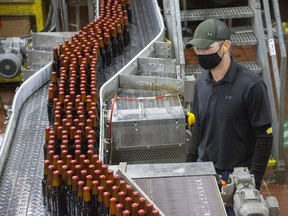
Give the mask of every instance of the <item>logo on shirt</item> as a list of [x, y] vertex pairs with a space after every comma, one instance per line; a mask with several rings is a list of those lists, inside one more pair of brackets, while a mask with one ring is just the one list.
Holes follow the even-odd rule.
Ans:
[[225, 98], [227, 100], [231, 100], [232, 98], [232, 96], [230, 95], [226, 95]]

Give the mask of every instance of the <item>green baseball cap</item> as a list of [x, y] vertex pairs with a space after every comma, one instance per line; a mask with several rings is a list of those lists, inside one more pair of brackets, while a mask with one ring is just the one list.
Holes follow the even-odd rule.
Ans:
[[207, 48], [216, 41], [227, 40], [225, 39], [230, 39], [230, 35], [229, 30], [226, 24], [223, 22], [219, 20], [215, 19], [207, 19], [199, 24], [196, 29], [194, 33], [193, 39], [187, 43], [186, 47], [189, 47], [194, 46], [201, 49], [205, 49]]

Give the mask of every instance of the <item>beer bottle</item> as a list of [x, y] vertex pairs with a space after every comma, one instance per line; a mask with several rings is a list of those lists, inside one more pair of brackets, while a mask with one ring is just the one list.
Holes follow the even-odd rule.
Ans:
[[145, 212], [146, 214], [146, 198], [142, 197], [140, 197], [139, 202], [139, 209], [143, 209]]
[[132, 194], [132, 198], [134, 203], [136, 203], [140, 205], [140, 195], [139, 191], [134, 191]]
[[108, 66], [112, 65], [113, 55], [113, 53], [110, 41], [110, 36], [107, 34], [105, 34], [104, 39], [104, 47], [106, 54], [106, 65]]
[[112, 192], [113, 182], [111, 180], [107, 180], [106, 183], [106, 191], [108, 191], [112, 196]]
[[75, 215], [77, 214], [76, 209], [76, 200], [77, 196], [78, 180], [78, 176], [74, 175], [72, 178], [72, 195], [70, 199], [70, 205], [71, 203], [70, 209], [72, 214], [70, 215]]
[[103, 211], [103, 216], [109, 216], [110, 208], [110, 193], [107, 191], [106, 190], [103, 194], [104, 202], [103, 201], [104, 206]]
[[123, 216], [130, 216], [130, 211], [128, 210], [124, 210], [123, 212]]
[[138, 212], [138, 216], [146, 216], [146, 213], [144, 209], [139, 209]]
[[57, 77], [59, 80], [60, 76], [59, 72], [60, 66], [60, 61], [59, 56], [58, 49], [56, 46], [53, 50], [53, 61], [52, 66], [53, 72], [54, 70], [57, 74]]
[[66, 196], [67, 210], [67, 214], [70, 215], [74, 215], [74, 206], [72, 206], [71, 200], [73, 195], [72, 188], [72, 180], [73, 172], [72, 170], [68, 170], [66, 176], [67, 174], [66, 190]]
[[98, 192], [99, 182], [96, 180], [95, 179], [92, 183], [92, 202], [91, 200], [92, 204], [92, 212], [97, 212], [98, 210], [98, 198], [99, 190]]
[[112, 197], [116, 199], [117, 203], [119, 199], [119, 189], [117, 185], [113, 185], [115, 186], [112, 186]]
[[132, 205], [132, 198], [130, 197], [126, 197], [125, 200], [125, 210], [129, 210], [131, 213]]
[[[53, 185], [53, 175], [54, 167], [53, 165], [49, 165], [48, 168], [48, 176], [47, 176], [48, 178], [46, 188], [47, 204], [47, 212], [51, 212], [52, 206], [51, 208], [52, 204], [51, 197], [51, 193]], [[49, 155], [49, 152], [54, 151], [52, 150], [48, 152], [49, 157], [47, 158], [51, 157], [50, 158], [52, 157]], [[49, 164], [51, 164], [52, 160], [50, 161], [49, 159]]]
[[133, 187], [132, 186], [127, 184], [126, 187], [126, 196], [129, 197], [133, 198], [132, 193], [133, 195]]
[[91, 205], [91, 197], [90, 188], [87, 186], [86, 185], [83, 189], [83, 205], [82, 212], [81, 216], [91, 216], [92, 212]]
[[98, 189], [98, 195], [97, 202], [98, 200], [97, 207], [98, 207], [97, 212], [98, 214], [96, 215], [100, 215], [102, 216], [102, 215], [104, 212], [104, 202], [103, 204], [104, 200], [103, 194], [104, 192], [104, 188], [103, 186], [99, 186]]
[[76, 215], [81, 215], [82, 210], [84, 205], [83, 200], [83, 189], [85, 184], [84, 181], [78, 181], [77, 195], [76, 202]]
[[159, 211], [155, 209], [152, 211], [152, 216], [159, 216]]
[[154, 207], [152, 203], [147, 203], [146, 206], [146, 215], [148, 216], [152, 216], [153, 209]]
[[111, 199], [110, 197], [110, 205], [109, 212], [109, 216], [116, 216], [116, 202], [117, 204], [116, 198], [112, 197]]
[[51, 214], [57, 216], [61, 216], [66, 214], [64, 211], [63, 207], [62, 209], [63, 204], [61, 201], [61, 193], [62, 195], [61, 186], [60, 173], [58, 170], [54, 170], [56, 171], [53, 171], [53, 180], [51, 194]]
[[128, 17], [129, 24], [130, 23], [132, 23], [132, 14], [131, 7], [130, 2], [131, 4], [130, 0], [126, 0], [126, 9]]
[[123, 216], [123, 205], [119, 203], [117, 204], [116, 205], [116, 216]]
[[100, 37], [98, 38], [99, 48], [99, 49], [102, 61], [102, 65], [104, 69], [107, 65], [106, 51], [105, 51], [103, 39], [104, 38]]
[[126, 15], [124, 18], [124, 27], [122, 35], [123, 33], [124, 42], [124, 44], [126, 47], [129, 43], [130, 45], [130, 33], [128, 25], [129, 24], [128, 19], [128, 18]]
[[100, 178], [100, 187], [101, 185], [104, 189], [105, 191], [106, 189], [106, 176], [105, 175], [101, 175]]
[[123, 39], [121, 24], [117, 24], [117, 32], [118, 48], [118, 53], [121, 54], [123, 53], [124, 49], [124, 37]]
[[51, 122], [53, 122], [52, 117], [54, 118], [54, 116], [52, 116], [53, 108], [54, 91], [53, 87], [49, 87], [48, 92], [48, 99], [47, 106], [48, 120], [51, 127], [53, 123]]
[[54, 93], [54, 97], [57, 98], [58, 98], [58, 94], [59, 88], [57, 80], [57, 75], [55, 71], [54, 70], [51, 74], [51, 84], [53, 84]]
[[118, 45], [119, 47], [118, 43], [117, 36], [116, 28], [111, 26], [111, 41], [112, 45], [113, 57], [116, 57], [118, 54]]
[[119, 198], [119, 201], [118, 202], [123, 205], [124, 208], [125, 204], [125, 195], [126, 195], [124, 191], [120, 191], [118, 194]]
[[114, 176], [114, 185], [118, 186], [119, 190], [120, 188], [119, 189], [120, 186], [120, 176], [116, 174]]
[[123, 11], [126, 9], [125, 0], [121, 0], [121, 4], [122, 10]]
[[43, 174], [42, 187], [42, 191], [43, 203], [45, 207], [47, 204], [47, 195], [46, 190], [48, 178], [48, 172], [49, 160], [44, 160], [44, 170]]
[[139, 204], [136, 203], [132, 203], [131, 208], [132, 216], [138, 216]]

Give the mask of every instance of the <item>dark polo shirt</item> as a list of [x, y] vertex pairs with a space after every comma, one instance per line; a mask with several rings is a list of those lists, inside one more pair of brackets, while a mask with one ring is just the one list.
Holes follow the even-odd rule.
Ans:
[[255, 145], [255, 134], [252, 128], [272, 123], [271, 113], [269, 100], [265, 83], [261, 79], [257, 74], [242, 66], [236, 61], [232, 60], [231, 67], [223, 79], [217, 82], [214, 81], [210, 71], [205, 70], [197, 79], [195, 87], [195, 93], [192, 111], [196, 116], [200, 123], [200, 144], [198, 149], [199, 159], [205, 161], [210, 161], [214, 162], [215, 168], [222, 170], [231, 170], [235, 167], [240, 166], [246, 166], [250, 168]]

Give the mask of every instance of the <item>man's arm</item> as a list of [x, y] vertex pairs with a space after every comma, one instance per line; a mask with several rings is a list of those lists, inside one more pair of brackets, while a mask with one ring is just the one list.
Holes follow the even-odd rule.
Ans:
[[251, 173], [254, 174], [256, 189], [260, 190], [261, 184], [262, 179], [264, 175], [272, 148], [273, 138], [272, 128], [271, 124], [268, 124], [263, 126], [257, 127], [254, 128], [256, 136], [256, 142], [255, 149], [252, 162]]
[[198, 118], [196, 116], [196, 120], [194, 126], [193, 124], [192, 133], [192, 139], [190, 145], [188, 147], [188, 152], [186, 156], [186, 162], [196, 162], [198, 158], [198, 149], [200, 142], [200, 123]]

